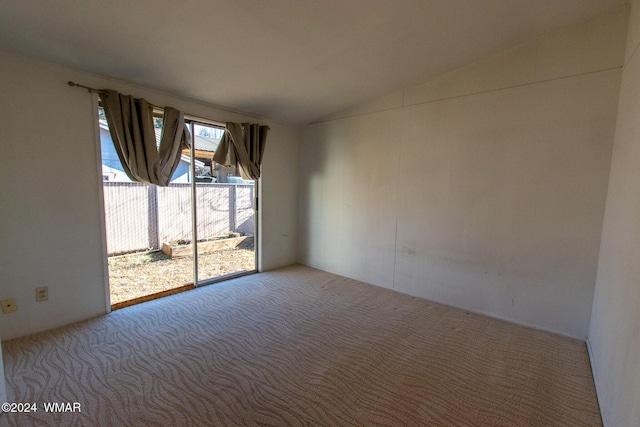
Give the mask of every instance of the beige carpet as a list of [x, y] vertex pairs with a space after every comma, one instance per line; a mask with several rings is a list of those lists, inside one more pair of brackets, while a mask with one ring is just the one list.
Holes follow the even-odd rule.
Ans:
[[[0, 414], [0, 425], [75, 426], [285, 425], [532, 426], [597, 426], [601, 424], [586, 348], [582, 342], [521, 327], [300, 266], [295, 266], [218, 284], [113, 312], [100, 318], [3, 343], [7, 387], [16, 402], [37, 402], [39, 409], [35, 414]], [[81, 413], [45, 413], [43, 402], [80, 402]]]

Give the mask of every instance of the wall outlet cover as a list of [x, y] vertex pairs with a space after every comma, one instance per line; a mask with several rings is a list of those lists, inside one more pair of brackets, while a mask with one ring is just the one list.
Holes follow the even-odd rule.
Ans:
[[36, 302], [39, 302], [48, 300], [48, 287], [44, 286], [46, 287], [40, 287], [35, 289], [36, 293]]
[[1, 299], [0, 303], [2, 307], [2, 310], [4, 314], [8, 314], [18, 310], [18, 308], [14, 298], [6, 298], [2, 300]]

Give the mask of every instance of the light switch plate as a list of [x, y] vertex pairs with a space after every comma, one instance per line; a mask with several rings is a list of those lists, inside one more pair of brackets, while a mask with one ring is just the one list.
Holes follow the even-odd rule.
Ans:
[[2, 310], [4, 314], [8, 314], [18, 310], [18, 308], [14, 298], [6, 298], [2, 300], [1, 299], [0, 303], [2, 306]]

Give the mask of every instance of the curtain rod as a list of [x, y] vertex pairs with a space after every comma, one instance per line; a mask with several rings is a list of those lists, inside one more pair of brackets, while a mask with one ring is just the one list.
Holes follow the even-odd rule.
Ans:
[[[93, 93], [104, 94], [108, 93], [108, 91], [103, 89], [97, 89], [92, 87], [79, 84], [72, 81], [68, 81], [68, 85], [72, 87], [77, 87], [86, 89], [88, 92]], [[153, 104], [152, 104], [147, 101], [147, 102], [151, 107], [160, 109], [164, 109], [164, 107], [157, 106]]]
[[[184, 113], [185, 116], [189, 116], [193, 118], [192, 120], [201, 122], [204, 124], [226, 128], [226, 123], [197, 116], [186, 113]], [[91, 93], [107, 93], [107, 90], [102, 89], [98, 89], [73, 82], [74, 81], [68, 81], [68, 85], [72, 87], [76, 87], [85, 89]], [[151, 107], [164, 110], [166, 108], [152, 104], [147, 101], [147, 102]]]
[[88, 92], [99, 93], [107, 93], [107, 91], [105, 90], [101, 90], [97, 89], [87, 86], [76, 83], [72, 81], [68, 81], [68, 85], [72, 87], [77, 87], [87, 89]]

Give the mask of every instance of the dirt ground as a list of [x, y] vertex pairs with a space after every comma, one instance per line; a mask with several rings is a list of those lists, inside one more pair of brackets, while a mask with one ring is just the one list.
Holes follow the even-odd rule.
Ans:
[[[146, 295], [178, 287], [193, 282], [193, 256], [173, 259], [161, 252], [151, 252], [143, 254], [132, 254], [113, 257], [108, 258], [111, 302], [113, 304]], [[252, 249], [229, 249], [200, 255], [198, 264], [199, 280], [245, 271], [255, 270], [255, 253]]]

